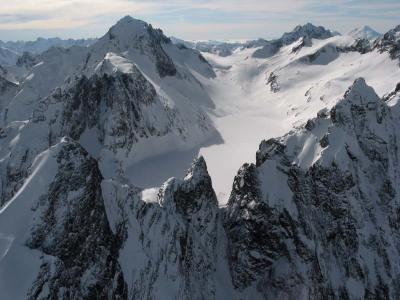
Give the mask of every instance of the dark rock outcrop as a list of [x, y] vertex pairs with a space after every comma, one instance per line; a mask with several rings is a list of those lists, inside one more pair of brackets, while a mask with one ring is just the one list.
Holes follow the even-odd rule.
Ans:
[[[257, 164], [244, 165], [235, 178], [233, 188], [224, 219], [224, 224], [229, 242], [227, 250], [233, 283], [238, 290], [254, 287], [267, 298], [328, 299], [395, 299], [400, 296], [398, 286], [400, 282], [398, 259], [400, 251], [400, 237], [397, 232], [398, 224], [399, 191], [398, 156], [396, 117], [392, 116], [392, 111], [365, 83], [363, 79], [358, 79], [332, 110], [330, 119], [320, 118], [313, 120], [314, 127], [289, 134], [282, 138], [263, 142], [257, 154]], [[315, 139], [315, 145], [309, 147], [307, 151], [317, 151], [316, 157], [311, 160], [305, 158], [312, 153], [306, 153], [301, 144], [310, 139]], [[303, 141], [293, 149], [291, 139]], [[325, 140], [323, 148], [319, 143], [321, 139]]]
[[108, 221], [101, 192], [101, 186], [102, 176], [98, 168], [97, 163], [80, 145], [65, 138], [57, 155], [57, 173], [47, 192], [42, 195], [33, 208], [35, 224], [26, 243], [28, 247], [41, 251], [47, 257], [52, 256], [52, 260], [44, 259], [37, 277], [28, 295], [28, 299], [127, 299], [127, 289], [118, 260], [118, 252], [122, 241], [121, 237], [112, 233]]

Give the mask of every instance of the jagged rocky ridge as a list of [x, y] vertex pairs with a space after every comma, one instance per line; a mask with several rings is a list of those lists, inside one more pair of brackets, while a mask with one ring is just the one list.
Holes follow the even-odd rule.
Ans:
[[398, 138], [397, 126], [399, 119], [397, 103], [392, 107], [379, 99], [372, 89], [366, 85], [363, 79], [358, 79], [329, 113], [321, 112], [318, 117], [308, 122], [305, 127], [296, 130], [282, 138], [262, 142], [257, 153], [257, 164], [245, 164], [236, 176], [224, 220], [224, 224], [228, 238], [228, 254], [233, 283], [240, 290], [253, 286], [266, 298], [337, 299], [395, 299], [399, 297], [399, 237], [397, 232], [399, 224], [399, 209]]
[[374, 44], [374, 48], [381, 52], [388, 52], [390, 55], [392, 59], [399, 59], [400, 57], [400, 24], [393, 29], [389, 30], [388, 32], [384, 34], [382, 38], [378, 39]]
[[326, 39], [331, 37], [335, 35], [335, 34], [321, 26], [315, 26], [310, 23], [303, 25], [299, 25], [294, 28], [293, 31], [283, 34], [281, 38], [275, 40], [269, 41], [261, 48], [255, 51], [252, 56], [256, 58], [266, 58], [271, 56], [277, 53], [281, 47], [289, 45], [301, 39], [302, 39], [302, 43], [293, 51], [298, 51], [299, 47], [307, 46], [311, 45], [311, 39]]
[[112, 233], [108, 221], [101, 193], [102, 176], [96, 161], [77, 143], [64, 138], [55, 157], [57, 165], [57, 172], [47, 191], [36, 200], [31, 208], [34, 213], [31, 233], [26, 243], [27, 247], [39, 250], [52, 259], [43, 259], [37, 277], [28, 293], [28, 299], [125, 299], [127, 294], [127, 287], [118, 260], [118, 252], [122, 241], [120, 232]]
[[369, 37], [359, 37], [355, 36], [355, 40], [354, 44], [349, 47], [339, 48], [338, 51], [345, 51], [343, 52], [352, 51], [356, 51], [363, 54], [373, 51], [377, 51], [380, 53], [388, 53], [393, 60], [400, 59], [400, 24], [394, 28], [390, 30], [383, 35], [367, 38]]
[[231, 42], [209, 41], [187, 41], [172, 37], [172, 41], [176, 44], [179, 44], [183, 46], [205, 52], [213, 53], [223, 57], [230, 56], [236, 49], [255, 48], [262, 47], [253, 53], [253, 57], [262, 58], [268, 57], [278, 52], [281, 47], [292, 44], [293, 43], [301, 38], [304, 38], [304, 42], [303, 46], [311, 45], [311, 38], [320, 39], [326, 39], [338, 34], [329, 30], [328, 30], [321, 26], [316, 26], [310, 23], [296, 26], [291, 32], [284, 33], [281, 38], [272, 40], [266, 40], [261, 38], [244, 42]]
[[[216, 284], [215, 280], [218, 213], [218, 203], [203, 158], [198, 158], [193, 164], [183, 181], [172, 178], [153, 193], [151, 200], [143, 201], [141, 191], [134, 187], [122, 186], [114, 181], [104, 181], [103, 186], [103, 191], [116, 224], [123, 224], [126, 239], [120, 253], [120, 262], [123, 266], [124, 274], [128, 274], [127, 281], [129, 288], [129, 298], [136, 299], [159, 299], [163, 298], [176, 299], [215, 299]], [[136, 257], [131, 257], [134, 252]]]
[[[170, 179], [157, 190], [142, 190], [124, 182], [122, 178], [104, 179], [95, 159], [76, 142], [67, 137], [36, 157], [29, 180], [2, 213], [0, 225], [17, 211], [22, 215], [28, 213], [33, 221], [27, 225], [27, 234], [18, 237], [23, 243], [12, 243], [8, 251], [13, 254], [19, 248], [39, 250], [43, 255], [36, 258], [37, 262], [26, 297], [32, 299], [72, 298], [143, 299], [215, 299], [226, 293], [237, 299], [250, 296], [254, 299], [289, 298], [306, 299], [339, 298], [398, 299], [399, 263], [398, 209], [399, 205], [398, 140], [397, 124], [399, 120], [398, 96], [396, 91], [383, 101], [359, 78], [330, 111], [321, 111], [316, 118], [282, 138], [263, 141], [257, 153], [256, 164], [246, 164], [239, 171], [234, 181], [231, 196], [227, 208], [219, 208], [204, 159], [196, 159], [183, 180]], [[47, 183], [41, 182], [37, 192], [29, 192], [41, 175], [47, 174]], [[220, 275], [228, 276], [233, 285], [220, 282]], [[2, 262], [5, 271], [10, 264], [6, 257]], [[218, 252], [218, 244], [222, 245], [223, 253]], [[25, 211], [16, 205], [27, 205]], [[217, 230], [222, 223], [224, 231]], [[6, 242], [2, 235], [0, 243]]]
[[[182, 79], [195, 82], [174, 53], [190, 55], [190, 59], [202, 60], [195, 51], [173, 46], [156, 31], [153, 42], [147, 41], [150, 26], [125, 17], [120, 26], [113, 29], [95, 47], [87, 49], [51, 49], [41, 57], [74, 58], [71, 70], [57, 75], [51, 86], [41, 87], [27, 119], [10, 117], [8, 107], [4, 111], [4, 128], [0, 136], [1, 169], [0, 248], [0, 291], [5, 298], [60, 299], [189, 299], [352, 298], [398, 298], [398, 272], [398, 196], [397, 154], [398, 88], [381, 101], [362, 79], [357, 80], [341, 100], [330, 111], [322, 110], [316, 118], [282, 138], [263, 142], [257, 154], [257, 163], [243, 166], [235, 179], [228, 207], [219, 209], [205, 162], [202, 158], [196, 159], [184, 180], [170, 179], [159, 188], [143, 190], [129, 184], [122, 167], [127, 156], [138, 153], [140, 148], [150, 151], [146, 141], [172, 134], [179, 142], [190, 137], [185, 113], [179, 113], [182, 102], [171, 104], [160, 91], [163, 81]], [[190, 122], [199, 112], [199, 130], [208, 130], [209, 123], [201, 110], [189, 109]], [[150, 71], [133, 63], [132, 52], [152, 62]], [[124, 39], [126, 31], [120, 29], [134, 22], [139, 33]], [[34, 67], [33, 80], [45, 72], [34, 73], [48, 62], [56, 63], [50, 59]], [[36, 88], [34, 81], [27, 80], [23, 88]], [[166, 74], [157, 67], [157, 61], [165, 62]], [[14, 112], [25, 107], [13, 99]], [[205, 63], [196, 66], [206, 74], [209, 66]], [[107, 160], [114, 160], [111, 172]]]

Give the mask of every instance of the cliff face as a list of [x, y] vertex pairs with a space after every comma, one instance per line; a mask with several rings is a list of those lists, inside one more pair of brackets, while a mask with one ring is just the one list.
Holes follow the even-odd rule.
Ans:
[[398, 134], [396, 127], [399, 118], [395, 107], [388, 107], [362, 79], [358, 79], [331, 111], [329, 115], [322, 113], [315, 119], [309, 121], [304, 128], [300, 128], [281, 138], [261, 142], [256, 165], [244, 165], [236, 176], [224, 221], [229, 242], [228, 255], [234, 286], [240, 290], [253, 285], [266, 298], [368, 298], [399, 298], [398, 282], [399, 278], [399, 237], [397, 230], [399, 225], [398, 170]]
[[121, 243], [118, 234], [114, 235], [111, 231], [106, 214], [101, 192], [101, 186], [102, 177], [95, 160], [76, 143], [65, 140], [55, 158], [57, 165], [57, 172], [49, 187], [48, 191], [39, 197], [32, 208], [34, 223], [31, 230], [31, 234], [26, 243], [27, 247], [38, 250], [51, 259], [43, 259], [37, 277], [28, 293], [28, 299], [90, 299], [101, 298], [124, 299], [127, 294], [127, 289], [120, 266], [117, 260], [119, 247]]
[[109, 215], [115, 220], [115, 224], [124, 224], [123, 228], [126, 236], [121, 252], [120, 260], [129, 290], [129, 297], [135, 299], [160, 299], [166, 297], [170, 299], [213, 299], [215, 295], [215, 284], [218, 208], [217, 200], [211, 185], [211, 181], [203, 157], [193, 163], [184, 180], [172, 179], [168, 181], [157, 190], [153, 189], [140, 191], [132, 187], [122, 186], [114, 181], [103, 182], [103, 188], [108, 204]]
[[399, 25], [385, 33], [383, 36], [374, 43], [374, 47], [379, 51], [382, 53], [383, 52], [388, 52], [390, 55], [392, 59], [399, 59], [400, 57], [400, 25]]
[[[38, 155], [32, 166], [32, 173], [19, 191], [1, 211], [1, 221], [2, 233], [0, 237], [2, 271], [0, 272], [2, 296], [6, 299], [125, 299], [127, 295], [127, 287], [118, 260], [118, 253], [122, 240], [119, 233], [112, 233], [107, 217], [101, 190], [102, 177], [96, 161], [77, 143], [67, 137], [60, 142]], [[20, 289], [15, 289], [16, 284]]]

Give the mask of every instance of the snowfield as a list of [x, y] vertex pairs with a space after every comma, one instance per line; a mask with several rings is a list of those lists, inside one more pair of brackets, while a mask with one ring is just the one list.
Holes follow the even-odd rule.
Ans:
[[[354, 39], [348, 36], [337, 36], [324, 40], [312, 39], [312, 47], [304, 47], [295, 53], [291, 52], [294, 45], [285, 46], [275, 55], [266, 59], [253, 58], [252, 54], [259, 48], [238, 50], [230, 56], [224, 57], [210, 53], [202, 53], [214, 68], [217, 77], [212, 80], [197, 76], [209, 92], [216, 108], [209, 113], [224, 142], [200, 148], [199, 154], [205, 157], [220, 205], [226, 205], [233, 179], [242, 163], [255, 161], [255, 152], [261, 140], [283, 135], [293, 127], [299, 125], [316, 116], [319, 111], [325, 108], [330, 109], [340, 98], [357, 77], [363, 77], [375, 90], [380, 97], [392, 91], [397, 82], [394, 78], [400, 78], [400, 69], [387, 53], [379, 53], [375, 51], [363, 55], [357, 52], [338, 53], [335, 47], [345, 47], [354, 43]], [[267, 82], [272, 71], [278, 77], [279, 91], [274, 93]], [[306, 58], [318, 52], [322, 53], [315, 62], [309, 62]]]

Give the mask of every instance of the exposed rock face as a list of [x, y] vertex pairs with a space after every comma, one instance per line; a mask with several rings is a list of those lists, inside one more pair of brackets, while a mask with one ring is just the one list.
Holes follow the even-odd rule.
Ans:
[[[114, 182], [106, 182], [103, 186], [109, 206], [109, 215], [113, 214], [117, 223], [125, 224], [125, 230], [127, 238], [122, 250], [121, 259], [126, 280], [129, 287], [129, 297], [135, 299], [160, 299], [166, 297], [170, 299], [213, 299], [215, 295], [216, 246], [217, 238], [218, 204], [205, 163], [202, 157], [195, 161], [183, 181], [175, 179], [171, 179], [162, 186], [151, 201], [144, 202], [141, 198], [147, 191], [140, 192], [134, 188], [122, 187]], [[162, 294], [168, 285], [168, 295]]]
[[280, 91], [280, 87], [278, 81], [278, 76], [273, 72], [272, 71], [268, 77], [267, 84], [268, 86], [269, 84], [271, 92], [276, 93]]
[[16, 62], [16, 65], [20, 67], [24, 67], [28, 69], [33, 67], [34, 65], [38, 63], [37, 59], [38, 58], [29, 52], [23, 52], [23, 54], [19, 57], [18, 58]]
[[381, 52], [388, 52], [390, 55], [392, 59], [399, 59], [400, 57], [400, 25], [398, 25], [398, 26], [384, 34], [383, 37], [377, 40], [374, 45], [374, 48]]
[[154, 88], [136, 68], [132, 73], [122, 73], [118, 72], [113, 75], [105, 74], [96, 74], [90, 78], [83, 77], [77, 81], [76, 85], [66, 91], [52, 95], [58, 101], [66, 104], [63, 114], [62, 123], [63, 133], [68, 135], [78, 140], [85, 130], [94, 128], [98, 130], [99, 134], [98, 139], [112, 149], [117, 148], [124, 148], [128, 154], [134, 144], [141, 138], [153, 135], [163, 135], [163, 132], [156, 132], [155, 127], [150, 127], [150, 122], [146, 122], [146, 117], [143, 112], [147, 107], [150, 107], [156, 103], [156, 93]]
[[235, 179], [224, 222], [229, 241], [228, 252], [234, 286], [240, 290], [253, 286], [267, 298], [300, 298], [304, 299], [337, 298], [371, 298], [395, 299], [399, 297], [399, 237], [397, 230], [399, 223], [398, 215], [399, 199], [398, 149], [397, 145], [398, 135], [396, 128], [397, 116], [392, 116], [392, 111], [365, 83], [363, 79], [358, 79], [346, 93], [343, 99], [332, 109], [330, 117], [319, 117], [313, 121], [314, 126], [290, 134], [282, 138], [263, 142], [257, 154], [257, 165], [243, 165]]
[[252, 56], [256, 58], [266, 58], [271, 56], [278, 52], [281, 47], [289, 45], [299, 40], [300, 40], [299, 45], [296, 45], [292, 52], [296, 52], [304, 46], [311, 46], [311, 39], [326, 39], [335, 35], [330, 31], [321, 26], [315, 26], [312, 24], [308, 23], [303, 26], [299, 25], [294, 28], [293, 31], [283, 34], [281, 38], [274, 40], [270, 41], [266, 41], [262, 48], [255, 51]]
[[8, 80], [4, 77], [0, 75], [0, 128], [4, 126], [4, 122], [6, 117], [7, 111], [6, 113], [7, 107], [7, 106], [12, 99], [14, 97], [18, 90], [18, 85]]
[[347, 47], [344, 49], [343, 50], [344, 52], [353, 51], [363, 54], [370, 52], [372, 50], [372, 46], [370, 40], [366, 39], [356, 39], [355, 43], [349, 47]]
[[[219, 208], [204, 159], [196, 159], [184, 179], [170, 179], [158, 189], [142, 190], [120, 181], [116, 178], [104, 180], [97, 163], [77, 142], [67, 139], [57, 144], [55, 176], [31, 208], [33, 225], [25, 241], [25, 246], [42, 254], [36, 276], [27, 293], [29, 299], [182, 299], [215, 299], [220, 288], [237, 300], [250, 295], [256, 299], [287, 298], [305, 299], [338, 298], [395, 299], [399, 297], [400, 269], [398, 262], [400, 247], [399, 224], [398, 123], [399, 115], [396, 90], [383, 102], [362, 79], [358, 79], [329, 113], [322, 113], [302, 127], [283, 137], [262, 142], [256, 156], [256, 164], [244, 164], [235, 178], [227, 208]], [[83, 86], [94, 86], [99, 93], [110, 91], [108, 98], [113, 96], [113, 84], [125, 82], [122, 74], [110, 78], [105, 74], [83, 79]], [[100, 122], [84, 114], [59, 127], [79, 138], [81, 131], [65, 127], [67, 123], [79, 124], [79, 119], [86, 118], [84, 127]], [[74, 112], [96, 111], [98, 104], [94, 94], [84, 99], [93, 99], [96, 104], [77, 102]], [[221, 275], [231, 277], [233, 286], [227, 285], [218, 286]], [[151, 87], [140, 94], [150, 96], [142, 103], [153, 103]], [[47, 117], [25, 125], [31, 128], [46, 121]], [[61, 101], [68, 107], [74, 103], [72, 96]], [[227, 240], [219, 253], [217, 246], [226, 234]], [[48, 105], [60, 105], [56, 97]], [[226, 232], [217, 232], [221, 222]], [[33, 149], [26, 156], [30, 158], [37, 149]]]
[[316, 26], [310, 23], [308, 23], [304, 25], [299, 25], [294, 28], [292, 32], [286, 33], [283, 34], [280, 40], [282, 45], [287, 45], [291, 44], [299, 39], [303, 37], [305, 37], [309, 39], [315, 38], [316, 39], [326, 39], [331, 37], [335, 35], [331, 32], [332, 31], [326, 29], [322, 26]]
[[127, 289], [118, 260], [118, 251], [122, 241], [121, 237], [112, 233], [108, 221], [101, 192], [101, 186], [102, 176], [98, 168], [97, 163], [80, 145], [64, 138], [56, 159], [58, 165], [56, 176], [49, 186], [49, 190], [34, 202], [33, 211], [34, 224], [26, 244], [29, 248], [41, 251], [44, 255], [37, 277], [28, 294], [27, 299], [127, 299]]
[[110, 29], [107, 34], [98, 41], [94, 46], [102, 48], [118, 53], [124, 50], [134, 49], [138, 50], [142, 53], [148, 55], [153, 60], [160, 77], [171, 76], [176, 75], [177, 71], [173, 61], [164, 50], [163, 45], [171, 43], [170, 39], [166, 37], [160, 29], [154, 29], [151, 25], [139, 20], [134, 19], [129, 16], [126, 16]]

